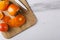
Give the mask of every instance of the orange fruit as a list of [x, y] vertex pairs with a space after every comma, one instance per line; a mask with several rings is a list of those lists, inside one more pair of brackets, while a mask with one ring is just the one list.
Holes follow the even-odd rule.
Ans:
[[18, 27], [24, 24], [26, 20], [24, 16], [20, 14], [18, 15], [14, 18], [9, 21], [9, 26], [12, 27]]
[[7, 32], [8, 30], [8, 25], [5, 23], [1, 23], [0, 26], [0, 31], [3, 32]]
[[4, 16], [2, 20], [6, 23], [8, 23], [11, 18], [8, 16]]
[[4, 16], [2, 12], [0, 12], [0, 21]]
[[9, 14], [13, 16], [17, 14], [15, 13], [18, 12], [19, 8], [19, 7], [14, 4], [10, 4], [10, 7], [9, 5], [8, 10]]
[[4, 11], [5, 10], [8, 8], [9, 2], [5, 1], [0, 1], [0, 10]]

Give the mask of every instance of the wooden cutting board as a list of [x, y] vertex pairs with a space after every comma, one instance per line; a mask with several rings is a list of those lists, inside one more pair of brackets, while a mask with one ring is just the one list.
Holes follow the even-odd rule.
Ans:
[[[26, 1], [27, 0], [19, 0], [26, 6], [27, 10], [26, 10], [22, 8], [22, 9], [24, 13], [23, 14], [26, 18], [26, 23], [20, 27], [16, 28], [12, 28], [7, 32], [2, 32], [3, 36], [8, 39], [13, 37], [20, 33], [28, 28], [32, 27], [32, 24], [33, 26], [36, 22], [36, 18], [31, 9]], [[20, 6], [14, 1], [16, 0], [9, 0], [12, 2], [18, 6]]]

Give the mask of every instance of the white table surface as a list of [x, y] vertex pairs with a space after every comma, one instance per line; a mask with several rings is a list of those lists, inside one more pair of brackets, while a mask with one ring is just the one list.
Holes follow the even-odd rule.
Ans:
[[[35, 14], [37, 18], [37, 23], [35, 25], [21, 33], [14, 37], [10, 39], [5, 39], [0, 32], [0, 40], [60, 40], [60, 9], [51, 9], [49, 10], [39, 11], [35, 12], [34, 10], [34, 15]], [[31, 9], [35, 10], [33, 8]], [[29, 2], [30, 2], [30, 1], [29, 0]]]

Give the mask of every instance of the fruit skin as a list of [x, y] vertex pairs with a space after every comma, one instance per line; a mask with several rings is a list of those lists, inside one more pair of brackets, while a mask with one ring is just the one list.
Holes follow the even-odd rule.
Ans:
[[11, 27], [17, 27], [22, 26], [25, 22], [26, 20], [24, 16], [20, 14], [18, 15], [14, 18], [10, 20], [8, 25]]
[[0, 14], [0, 21], [4, 16], [4, 15], [1, 11]]
[[11, 18], [8, 16], [4, 16], [2, 20], [6, 23], [8, 23]]
[[5, 23], [0, 23], [0, 31], [3, 32], [7, 32], [8, 30], [8, 25]]
[[2, 1], [0, 1], [0, 10], [4, 11], [8, 8], [9, 2], [10, 1], [4, 0]]
[[17, 15], [16, 14], [17, 11], [18, 13], [19, 7], [14, 4], [10, 4], [9, 8], [8, 6], [8, 11], [11, 16]]

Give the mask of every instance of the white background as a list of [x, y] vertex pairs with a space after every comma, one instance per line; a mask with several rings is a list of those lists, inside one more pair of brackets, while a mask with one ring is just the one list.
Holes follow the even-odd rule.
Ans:
[[[2, 35], [0, 32], [0, 40], [60, 40], [60, 9], [55, 8], [57, 9], [52, 9], [40, 11], [34, 11], [37, 10], [41, 10], [37, 8], [37, 5], [35, 10], [33, 6], [32, 9], [33, 9], [35, 16], [36, 14], [37, 19], [37, 23], [35, 25], [21, 33], [14, 37], [10, 39], [5, 39]], [[28, 1], [31, 7], [31, 5], [34, 5], [34, 3], [40, 3], [41, 2], [42, 3], [47, 2], [48, 3], [53, 2], [58, 0], [28, 0]], [[58, 6], [59, 6], [59, 5], [58, 4]]]

